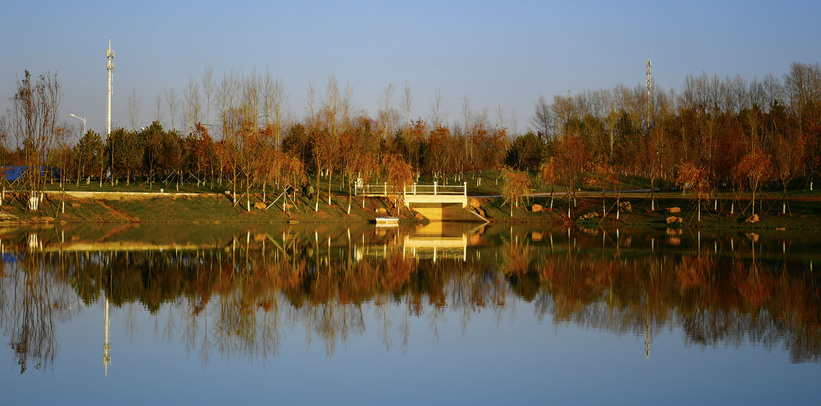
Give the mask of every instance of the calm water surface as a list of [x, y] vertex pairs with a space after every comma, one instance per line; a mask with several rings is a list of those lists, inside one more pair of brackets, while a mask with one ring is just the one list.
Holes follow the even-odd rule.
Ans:
[[136, 226], [0, 230], [3, 253], [0, 283], [0, 329], [4, 346], [0, 352], [0, 404], [311, 404], [733, 404], [817, 404], [821, 399], [821, 276], [813, 267], [821, 265], [821, 238], [779, 232], [755, 234], [666, 230], [618, 231], [434, 224], [410, 228], [274, 226]]

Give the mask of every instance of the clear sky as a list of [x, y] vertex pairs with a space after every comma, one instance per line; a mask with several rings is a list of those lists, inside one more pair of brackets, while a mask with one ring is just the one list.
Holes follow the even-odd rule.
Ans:
[[414, 116], [428, 120], [436, 89], [441, 89], [442, 105], [449, 121], [460, 120], [463, 98], [468, 96], [473, 111], [487, 110], [492, 124], [501, 105], [508, 128], [515, 112], [518, 132], [526, 131], [538, 95], [551, 99], [556, 94], [643, 83], [649, 47], [656, 87], [678, 89], [687, 74], [739, 75], [748, 80], [771, 73], [781, 78], [792, 62], [817, 63], [821, 60], [821, 1], [566, 1], [292, 1], [38, 1], [7, 1], [0, 12], [0, 112], [8, 109], [17, 78], [27, 69], [36, 75], [47, 71], [56, 72], [63, 86], [62, 119], [81, 125], [70, 113], [88, 117], [88, 128], [105, 133], [106, 62], [105, 51], [110, 37], [115, 54], [112, 125], [129, 126], [126, 99], [134, 89], [141, 100], [140, 123], [145, 126], [154, 118], [157, 92], [174, 87], [180, 99], [190, 77], [200, 80], [207, 65], [213, 67], [215, 80], [228, 72], [245, 73], [270, 71], [284, 83], [288, 97], [288, 110], [297, 118], [304, 116], [309, 79], [320, 93], [329, 76], [352, 86], [354, 105], [374, 116], [383, 91], [391, 82], [397, 88], [392, 105], [399, 106], [402, 83], [407, 79], [413, 94]]

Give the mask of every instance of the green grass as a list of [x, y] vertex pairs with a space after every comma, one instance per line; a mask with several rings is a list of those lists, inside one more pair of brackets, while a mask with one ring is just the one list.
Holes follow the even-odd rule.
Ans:
[[[224, 192], [232, 189], [229, 185], [181, 183], [179, 192], [218, 194], [198, 197], [173, 196], [176, 191], [176, 183], [155, 183], [150, 189], [147, 183], [118, 184], [114, 185], [80, 182], [79, 186], [68, 184], [67, 190], [114, 192], [156, 192], [165, 188], [166, 196], [133, 201], [67, 199], [64, 214], [58, 195], [51, 195], [38, 212], [28, 212], [22, 203], [7, 198], [0, 211], [20, 222], [121, 223], [298, 223], [360, 223], [370, 221], [377, 217], [376, 209], [385, 209], [391, 216], [399, 214], [386, 199], [368, 199], [363, 210], [361, 198], [354, 197], [350, 215], [346, 213], [348, 200], [342, 176], [333, 176], [332, 181], [332, 205], [327, 205], [327, 178], [322, 178], [318, 211], [314, 211], [315, 199], [300, 195], [298, 205], [287, 213], [283, 212], [280, 204], [267, 210], [245, 209], [245, 198], [240, 196], [240, 204], [234, 206]], [[675, 216], [683, 218], [684, 226], [708, 228], [713, 227], [732, 229], [775, 229], [779, 228], [821, 230], [821, 190], [810, 191], [794, 181], [794, 189], [789, 192], [789, 215], [781, 215], [782, 190], [770, 188], [763, 192], [763, 207], [756, 207], [762, 221], [752, 224], [742, 221], [750, 212], [749, 207], [743, 217], [739, 212], [749, 205], [750, 192], [739, 193], [734, 213], [730, 216], [730, 203], [734, 195], [733, 190], [721, 189], [714, 195], [720, 199], [719, 210], [714, 211], [712, 200], [705, 206], [699, 224], [692, 194], [683, 195], [680, 191], [661, 192], [656, 202], [662, 207], [679, 206], [683, 211]], [[647, 193], [625, 194], [623, 199], [632, 202], [632, 213], [623, 213], [617, 221], [613, 210], [605, 219], [597, 218], [583, 222], [578, 220], [579, 215], [593, 211], [601, 213], [601, 199], [595, 191], [590, 191], [588, 197], [578, 200], [578, 207], [572, 208], [572, 216], [580, 225], [597, 226], [667, 228], [666, 212], [650, 210], [650, 200]], [[512, 210], [498, 197], [482, 198], [482, 209], [491, 221], [505, 223], [566, 223], [568, 199], [555, 198], [553, 210], [540, 213], [531, 212], [533, 203], [549, 207], [550, 197], [539, 196]], [[468, 174], [462, 179], [454, 177], [439, 180], [440, 184], [460, 185], [467, 181], [469, 196], [498, 196], [504, 184], [497, 170], [488, 170]], [[627, 177], [623, 180], [625, 189], [644, 189], [650, 186], [646, 178]], [[536, 181], [536, 172], [530, 172], [535, 194], [549, 192], [548, 188]], [[261, 186], [252, 189], [251, 204], [263, 201]], [[266, 191], [266, 204], [278, 196], [269, 186]], [[405, 222], [412, 221], [412, 214], [403, 208], [401, 215]], [[609, 210], [615, 201], [614, 196], [607, 195], [606, 204]], [[420, 177], [419, 182], [426, 185], [434, 182], [430, 177]], [[58, 183], [48, 185], [50, 189], [59, 190]], [[556, 185], [556, 192], [564, 192], [564, 186]], [[665, 183], [657, 182], [657, 187], [672, 187]], [[242, 193], [244, 188], [238, 187], [237, 192]]]

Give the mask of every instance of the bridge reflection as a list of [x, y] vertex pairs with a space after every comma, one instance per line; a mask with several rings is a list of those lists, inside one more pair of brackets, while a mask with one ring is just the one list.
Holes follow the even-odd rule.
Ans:
[[432, 259], [434, 263], [439, 259], [451, 259], [467, 261], [467, 252], [468, 240], [466, 232], [457, 227], [449, 227], [447, 223], [435, 222], [423, 226], [417, 229], [413, 234], [405, 235], [403, 242], [403, 257], [412, 257], [418, 259]]
[[431, 260], [435, 263], [444, 259], [455, 260], [464, 262], [468, 260], [468, 247], [477, 244], [485, 225], [478, 226], [474, 223], [444, 222], [432, 222], [411, 229], [403, 228], [387, 242], [379, 244], [364, 244], [355, 246], [354, 258], [358, 261], [368, 258], [386, 258], [390, 255], [401, 253], [403, 259]]

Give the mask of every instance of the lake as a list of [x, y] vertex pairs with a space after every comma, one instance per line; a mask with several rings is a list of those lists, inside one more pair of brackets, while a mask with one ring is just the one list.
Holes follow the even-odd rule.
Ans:
[[0, 270], [0, 328], [4, 345], [0, 351], [2, 404], [457, 404], [817, 404], [821, 396], [821, 278], [815, 268], [821, 261], [821, 237], [776, 231], [755, 233], [737, 231], [560, 229], [543, 226], [485, 226], [433, 223], [426, 226], [378, 227], [371, 225], [171, 225], [59, 226], [0, 230], [3, 260]]

